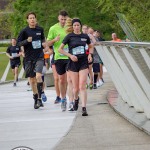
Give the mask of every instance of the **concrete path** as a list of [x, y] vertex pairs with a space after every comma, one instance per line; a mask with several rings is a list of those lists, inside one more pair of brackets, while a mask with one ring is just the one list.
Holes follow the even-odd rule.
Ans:
[[51, 150], [62, 137], [67, 133], [70, 128], [75, 117], [76, 113], [62, 112], [61, 113], [60, 104], [54, 104], [55, 94], [54, 88], [46, 89], [46, 94], [48, 98], [48, 102], [44, 103], [45, 107], [37, 110], [33, 109], [33, 105], [32, 92], [27, 90], [28, 88], [25, 81], [18, 83], [17, 87], [13, 87], [11, 83], [3, 85], [0, 85], [0, 150], [10, 150], [16, 147], [21, 146], [26, 146], [31, 148], [35, 150]]
[[126, 120], [117, 114], [109, 105], [106, 99], [107, 92], [113, 89], [115, 89], [113, 84], [108, 75], [109, 74], [105, 74], [104, 76], [105, 84], [101, 87], [95, 90], [90, 91], [89, 89], [88, 94], [88, 107], [87, 107], [89, 115], [88, 117], [82, 117], [81, 114], [81, 107], [79, 111], [78, 111], [76, 119], [70, 131], [63, 139], [55, 148], [55, 150], [150, 150], [150, 136], [140, 130], [131, 124]]
[[55, 92], [53, 87], [46, 90], [46, 93], [48, 97], [48, 102], [45, 103], [45, 107], [38, 110], [34, 110], [33, 107], [32, 92], [25, 91], [27, 90], [26, 82], [20, 82], [16, 88], [12, 87], [12, 84], [0, 85], [0, 150], [10, 150], [15, 147], [20, 146], [26, 146], [31, 148], [34, 150], [101, 150], [150, 150], [150, 136], [140, 130], [131, 124], [126, 120], [116, 113], [109, 105], [106, 99], [107, 92], [115, 88], [108, 74], [109, 73], [104, 73], [105, 84], [99, 88], [95, 90], [88, 90], [88, 103], [87, 108], [89, 116], [87, 117], [81, 117], [81, 104], [77, 113], [72, 113], [66, 112], [62, 113], [60, 109], [60, 105], [54, 105], [53, 102], [55, 98]]

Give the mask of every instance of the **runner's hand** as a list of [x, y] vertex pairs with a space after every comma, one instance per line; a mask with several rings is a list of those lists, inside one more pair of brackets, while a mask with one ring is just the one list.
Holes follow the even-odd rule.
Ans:
[[89, 63], [93, 61], [91, 60], [93, 59], [91, 55], [88, 55], [88, 61]]
[[72, 55], [71, 54], [70, 58], [73, 62], [77, 62], [78, 60], [78, 58], [76, 56]]
[[30, 42], [32, 42], [32, 37], [28, 37], [27, 41]]
[[59, 41], [60, 39], [60, 34], [55, 37], [55, 42]]

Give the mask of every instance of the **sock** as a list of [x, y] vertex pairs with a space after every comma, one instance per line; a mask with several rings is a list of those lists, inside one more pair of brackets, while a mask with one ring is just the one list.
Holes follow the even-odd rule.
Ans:
[[33, 94], [33, 98], [34, 100], [38, 99], [38, 94]]
[[86, 107], [82, 107], [82, 111], [86, 111]]
[[44, 82], [38, 82], [37, 84], [38, 94], [39, 98], [41, 98], [42, 91], [43, 83]]
[[40, 93], [43, 94], [45, 92], [43, 91]]
[[94, 82], [96, 85], [98, 74], [95, 74], [94, 72]]

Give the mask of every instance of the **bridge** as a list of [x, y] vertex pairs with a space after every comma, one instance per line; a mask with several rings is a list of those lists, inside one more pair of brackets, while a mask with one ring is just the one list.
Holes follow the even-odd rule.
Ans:
[[35, 150], [49, 150], [53, 149], [58, 150], [76, 149], [104, 150], [150, 150], [150, 111], [149, 107], [150, 103], [149, 93], [150, 89], [150, 56], [149, 43], [137, 43], [131, 42], [127, 43], [123, 42], [119, 43], [105, 42], [101, 42], [96, 48], [104, 63], [107, 70], [104, 75], [105, 84], [97, 89], [91, 90], [88, 89], [88, 103], [87, 107], [89, 115], [88, 117], [81, 117], [81, 105], [77, 112], [69, 113], [71, 112], [61, 112], [60, 105], [54, 105], [55, 94], [54, 87], [47, 87], [45, 92], [48, 98], [48, 101], [44, 103], [45, 107], [36, 111], [33, 108], [32, 92], [27, 90], [26, 81], [19, 81], [17, 87], [12, 87], [12, 83], [2, 84], [0, 86], [0, 91], [1, 95], [0, 100], [0, 149], [5, 150], [10, 150], [16, 147], [23, 146], [29, 147]]

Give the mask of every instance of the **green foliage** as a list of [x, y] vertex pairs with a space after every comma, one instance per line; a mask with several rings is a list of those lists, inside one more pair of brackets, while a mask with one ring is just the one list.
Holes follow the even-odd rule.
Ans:
[[1, 47], [7, 47], [11, 44], [9, 43], [0, 43], [0, 50], [1, 52]]
[[58, 11], [62, 9], [63, 9], [67, 10], [71, 18], [72, 17], [78, 17], [81, 19], [82, 23], [91, 26], [95, 29], [102, 31], [105, 39], [110, 41], [111, 37], [111, 32], [116, 32], [120, 38], [124, 39], [125, 35], [125, 34], [119, 24], [118, 19], [116, 16], [116, 13], [121, 13], [125, 15], [128, 21], [132, 23], [132, 24], [136, 30], [135, 31], [139, 36], [139, 38], [143, 41], [149, 41], [150, 39], [149, 35], [150, 33], [149, 21], [150, 11], [150, 2], [146, 0], [142, 0], [142, 2], [138, 0], [123, 0], [125, 1], [120, 0], [116, 1], [116, 0], [75, 0], [76, 1], [70, 0], [16, 0], [12, 2], [13, 4], [13, 13], [11, 16], [10, 20], [12, 35], [17, 36], [21, 29], [25, 27], [27, 25], [26, 22], [25, 14], [30, 11], [34, 11], [37, 15], [38, 23], [43, 27], [45, 31], [45, 35], [47, 36], [48, 31], [50, 26], [51, 26], [57, 22]]

